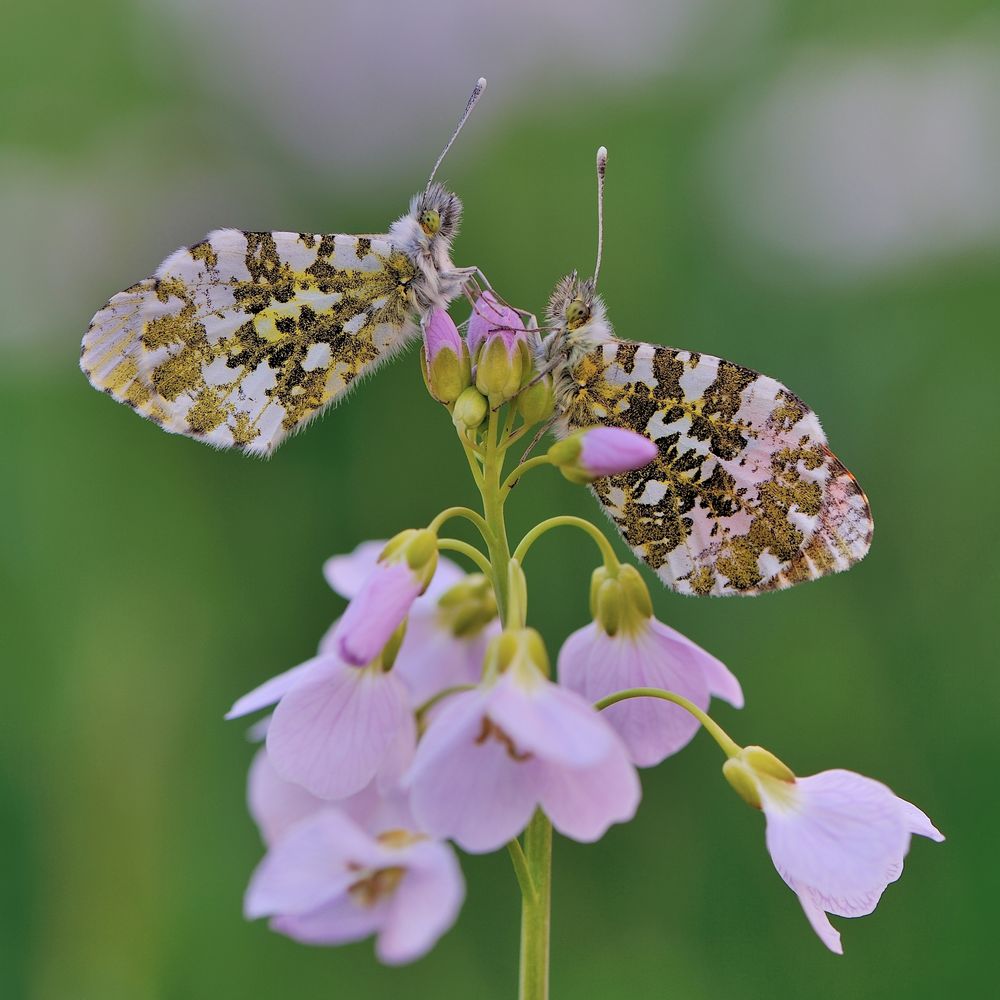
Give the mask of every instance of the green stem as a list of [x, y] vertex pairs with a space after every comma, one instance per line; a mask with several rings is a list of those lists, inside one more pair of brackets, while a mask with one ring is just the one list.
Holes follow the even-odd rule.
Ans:
[[709, 733], [728, 757], [738, 756], [742, 749], [711, 717], [685, 697], [670, 691], [653, 688], [633, 688], [617, 692], [602, 699], [594, 704], [597, 709], [602, 710], [627, 699], [642, 697], [654, 697], [671, 702], [683, 708], [696, 718]]
[[480, 551], [470, 544], [458, 539], [444, 538], [438, 541], [439, 550], [453, 551], [463, 554], [478, 566], [488, 578], [492, 579], [492, 565]]
[[509, 492], [520, 478], [523, 475], [528, 471], [542, 465], [551, 465], [552, 463], [547, 455], [541, 455], [523, 462], [514, 469], [508, 476], [503, 484], [502, 489], [505, 493]]
[[[552, 826], [546, 816], [539, 809], [525, 832], [523, 846], [515, 840], [508, 847], [522, 893], [522, 916], [519, 990], [520, 1000], [547, 1000], [550, 938]], [[508, 622], [511, 557], [504, 519], [504, 502], [509, 491], [501, 487], [505, 447], [511, 439], [509, 418], [504, 428], [503, 441], [499, 440], [498, 412], [490, 409], [480, 487], [487, 530], [484, 536], [488, 545], [494, 585], [501, 621]]]
[[527, 829], [524, 838], [524, 852], [527, 870], [534, 892], [522, 894], [522, 912], [520, 958], [519, 1000], [547, 1000], [549, 993], [549, 958], [551, 891], [552, 826], [547, 817], [538, 809]]
[[524, 536], [514, 552], [514, 557], [523, 563], [524, 557], [532, 545], [546, 532], [556, 527], [565, 526], [575, 527], [589, 534], [600, 549], [606, 566], [613, 570], [617, 569], [619, 562], [610, 543], [604, 534], [590, 522], [582, 518], [569, 515], [565, 515], [547, 519], [538, 524]]
[[474, 523], [485, 540], [489, 533], [489, 528], [485, 519], [478, 513], [470, 508], [461, 506], [454, 506], [441, 511], [428, 525], [429, 530], [437, 533], [446, 521], [460, 517]]

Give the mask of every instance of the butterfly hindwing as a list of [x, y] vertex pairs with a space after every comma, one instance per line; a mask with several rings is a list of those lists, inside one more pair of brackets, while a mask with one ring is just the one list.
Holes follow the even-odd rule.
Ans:
[[417, 332], [407, 289], [417, 273], [412, 261], [383, 237], [218, 230], [196, 245], [174, 252], [151, 277], [114, 296], [94, 318], [83, 343], [81, 365], [93, 384], [173, 432], [257, 454], [269, 454], [285, 437], [346, 393], [355, 379], [389, 357]]
[[868, 552], [873, 523], [865, 494], [829, 449], [816, 415], [776, 380], [715, 357], [646, 344], [611, 340], [578, 357], [570, 366], [562, 404], [563, 432], [594, 425], [625, 427], [645, 435], [658, 444], [659, 458], [644, 469], [596, 481], [593, 489], [630, 546], [672, 589], [693, 594], [756, 594], [851, 567]]

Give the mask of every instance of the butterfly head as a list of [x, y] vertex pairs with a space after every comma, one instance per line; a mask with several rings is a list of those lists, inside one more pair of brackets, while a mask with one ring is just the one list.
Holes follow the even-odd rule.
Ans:
[[563, 332], [575, 341], [590, 343], [601, 341], [610, 335], [603, 301], [596, 293], [593, 279], [581, 280], [574, 271], [558, 283], [550, 299], [546, 315], [548, 324]]
[[412, 199], [410, 209], [410, 215], [428, 242], [438, 240], [450, 244], [457, 232], [461, 217], [462, 207], [460, 199], [439, 184], [430, 184], [426, 190]]

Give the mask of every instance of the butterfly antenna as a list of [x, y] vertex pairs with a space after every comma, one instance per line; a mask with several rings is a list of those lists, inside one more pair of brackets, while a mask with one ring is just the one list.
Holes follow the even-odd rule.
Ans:
[[453, 144], [466, 122], [479, 99], [482, 95], [487, 85], [486, 79], [481, 77], [477, 82], [469, 99], [462, 115], [452, 135], [436, 161], [432, 170], [426, 186], [425, 191], [429, 188], [441, 163]]
[[604, 234], [604, 198], [605, 178], [608, 150], [603, 146], [597, 150], [596, 163], [598, 187], [598, 237], [597, 254], [593, 282], [595, 289], [597, 284], [602, 261]]

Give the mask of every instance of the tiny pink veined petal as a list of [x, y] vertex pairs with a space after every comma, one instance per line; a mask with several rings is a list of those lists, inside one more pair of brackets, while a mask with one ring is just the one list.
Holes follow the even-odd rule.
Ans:
[[843, 948], [840, 933], [834, 928], [822, 906], [813, 900], [813, 893], [807, 888], [798, 888], [792, 884], [791, 888], [795, 891], [804, 912], [813, 930], [828, 949], [838, 955], [843, 955]]
[[884, 784], [847, 770], [832, 770], [798, 779], [793, 786], [780, 786], [776, 795], [765, 781], [758, 783], [767, 824], [766, 835], [767, 846], [778, 873], [797, 894], [811, 923], [828, 947], [839, 952], [839, 936], [816, 911], [851, 917], [872, 913], [887, 885], [899, 878], [913, 832], [935, 839], [944, 839], [920, 810], [894, 795]]
[[348, 889], [357, 879], [357, 865], [377, 865], [382, 858], [374, 841], [338, 810], [328, 808], [297, 824], [272, 846], [253, 874], [246, 893], [244, 909], [248, 920], [263, 916], [305, 914], [329, 902]]
[[244, 716], [276, 703], [292, 688], [308, 679], [310, 674], [322, 669], [325, 657], [319, 656], [303, 663], [271, 678], [237, 700], [226, 714], [225, 719], [230, 720]]
[[[524, 330], [524, 325], [519, 314], [509, 307], [499, 303], [492, 291], [486, 290], [475, 303], [469, 322], [466, 337], [467, 347], [473, 358], [477, 351], [489, 334], [494, 331]], [[508, 338], [515, 335], [507, 333]]]
[[376, 658], [409, 612], [412, 605], [421, 592], [422, 585], [417, 576], [404, 561], [379, 562], [340, 618], [336, 636], [339, 652], [347, 662], [356, 666], [364, 666]]
[[432, 720], [418, 747], [412, 768], [407, 779], [414, 816], [420, 828], [433, 836], [451, 838], [471, 854], [495, 851], [524, 828], [531, 816], [538, 800], [538, 770], [532, 757], [525, 757], [483, 726], [489, 694], [480, 689], [450, 696]]
[[623, 428], [607, 427], [597, 427], [585, 431], [581, 438], [581, 449], [577, 464], [589, 475], [594, 478], [619, 474], [646, 466], [657, 457], [658, 451], [656, 444], [645, 436]]
[[[678, 641], [678, 634], [651, 618], [637, 633], [610, 636], [595, 622], [570, 635], [560, 652], [558, 663], [559, 679], [569, 688], [580, 693], [590, 703], [619, 691], [639, 687], [650, 687], [668, 690], [683, 695], [704, 711], [709, 706], [709, 677], [717, 682], [724, 667], [694, 643]], [[609, 707], [601, 713], [625, 741], [633, 763], [644, 767], [654, 765], [681, 749], [693, 738], [699, 727], [697, 720], [679, 706], [654, 698], [631, 698]], [[728, 693], [739, 692], [738, 684], [733, 677]]]
[[564, 835], [583, 842], [592, 842], [600, 839], [611, 824], [631, 821], [641, 800], [641, 787], [636, 772], [629, 759], [625, 746], [616, 738], [610, 751], [603, 760], [589, 767], [576, 769], [545, 764], [542, 778], [541, 805], [557, 830]]
[[327, 805], [325, 801], [312, 795], [300, 786], [286, 781], [279, 776], [271, 764], [265, 748], [261, 747], [254, 757], [248, 775], [247, 798], [249, 811], [257, 826], [265, 843], [271, 845], [298, 822]]
[[453, 852], [446, 844], [425, 841], [414, 845], [405, 852], [407, 871], [388, 904], [376, 944], [376, 953], [381, 962], [392, 965], [410, 962], [427, 953], [444, 933], [454, 924], [464, 900], [465, 886], [461, 870]]
[[329, 656], [322, 671], [286, 694], [275, 710], [267, 737], [267, 749], [272, 764], [281, 777], [301, 785], [316, 796], [329, 799], [343, 798], [360, 790], [373, 778], [388, 758], [410, 713], [406, 687], [399, 678], [378, 668], [353, 668]]
[[509, 670], [490, 689], [487, 711], [490, 717], [517, 745], [519, 750], [532, 753], [545, 760], [573, 767], [588, 767], [600, 761], [611, 751], [613, 736], [606, 722], [591, 704], [574, 691], [562, 688], [539, 675], [523, 682], [515, 670]]

